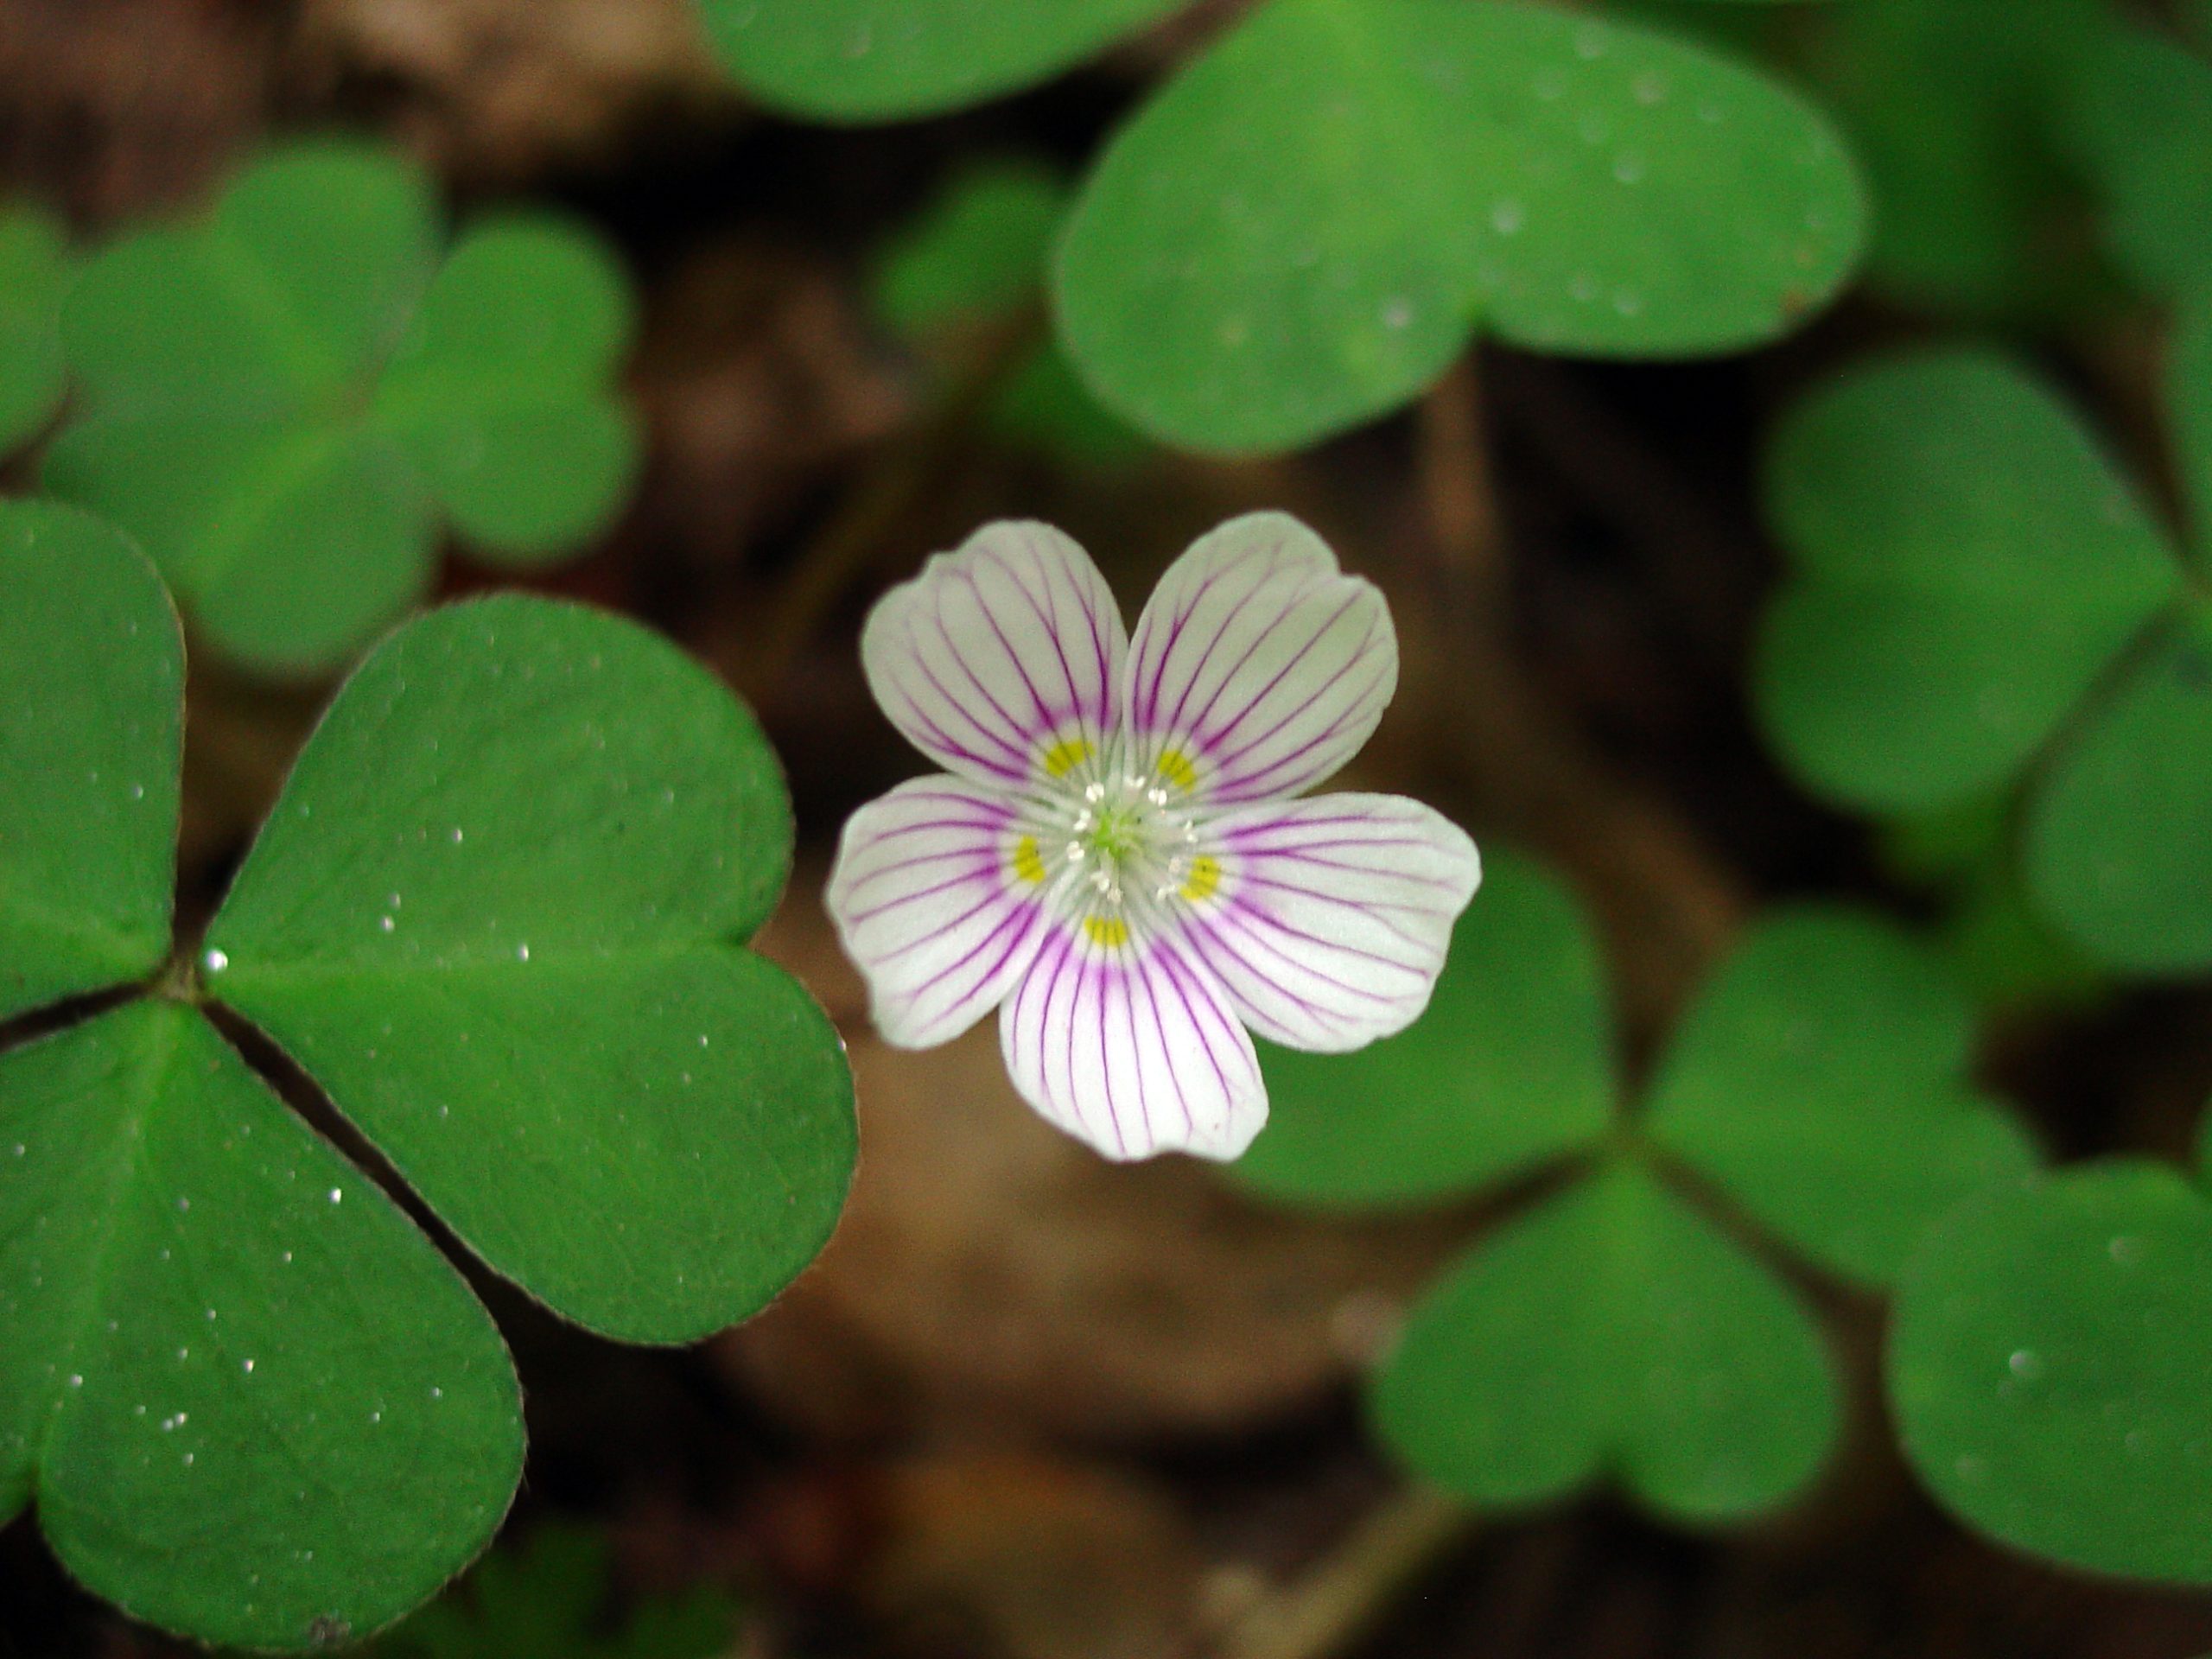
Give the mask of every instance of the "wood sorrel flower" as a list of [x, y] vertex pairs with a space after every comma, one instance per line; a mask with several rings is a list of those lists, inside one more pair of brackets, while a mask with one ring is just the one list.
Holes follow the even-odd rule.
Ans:
[[1249, 1030], [1302, 1050], [1348, 1051], [1406, 1027], [1426, 1007], [1454, 922], [1478, 884], [1478, 856], [1463, 831], [1415, 801], [1368, 793], [1291, 799], [1341, 767], [1371, 734], [1395, 687], [1397, 646], [1384, 600], [1295, 518], [1264, 512], [1232, 520], [1198, 541], [1168, 570], [1129, 638], [1107, 583], [1081, 547], [1041, 523], [995, 523], [884, 597], [868, 620], [861, 652], [872, 691], [903, 734], [950, 772], [904, 784], [856, 813], [845, 828], [827, 899], [846, 949], [868, 977], [875, 1025], [894, 1046], [943, 1044], [999, 1007], [1002, 1050], [1014, 1084], [1045, 1118], [1116, 1160], [1178, 1149], [1222, 1160], [1241, 1154], [1265, 1122], [1268, 1104]]

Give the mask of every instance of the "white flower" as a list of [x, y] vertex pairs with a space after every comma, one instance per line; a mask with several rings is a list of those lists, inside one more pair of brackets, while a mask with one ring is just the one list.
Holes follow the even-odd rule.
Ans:
[[1240, 1155], [1265, 1122], [1268, 1103], [1249, 1031], [1301, 1050], [1348, 1051], [1405, 1027], [1426, 1007], [1455, 921], [1478, 887], [1478, 853], [1463, 831], [1415, 801], [1368, 793], [1291, 799], [1342, 767], [1371, 734], [1396, 685], [1397, 645], [1384, 601], [1294, 518], [1262, 512], [1231, 521], [1199, 540], [1166, 573], [1129, 639], [1103, 576], [1071, 538], [1040, 523], [995, 523], [884, 597], [868, 620], [861, 652], [873, 693], [903, 734], [949, 772], [904, 784], [856, 813], [846, 826], [827, 899], [845, 948], [867, 976], [875, 1024], [891, 1044], [919, 1049], [948, 1041], [998, 1007], [1003, 1053], [1015, 1086], [1045, 1118], [1116, 1160], [1177, 1149], [1224, 1160]]

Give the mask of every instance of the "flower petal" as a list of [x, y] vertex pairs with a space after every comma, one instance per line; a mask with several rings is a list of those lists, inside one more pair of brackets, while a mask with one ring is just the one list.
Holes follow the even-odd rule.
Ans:
[[1133, 769], [1159, 777], [1193, 803], [1230, 804], [1294, 795], [1324, 779], [1350, 760], [1370, 735], [1396, 688], [1397, 646], [1387, 606], [1370, 583], [1341, 574], [1332, 552], [1310, 529], [1284, 513], [1262, 512], [1234, 519], [1200, 539], [1167, 571], [1140, 619], [1130, 652], [1125, 698]]
[[1104, 944], [1096, 937], [1121, 925], [1078, 923], [1056, 927], [1001, 1014], [1001, 1046], [1011, 1077], [1024, 1097], [1047, 1120], [1112, 1160], [1130, 1160], [1174, 1149], [1224, 1161], [1240, 1155], [1266, 1121], [1267, 1102], [1254, 1048], [1214, 977], [1172, 940], [1128, 936]]
[[863, 668], [879, 704], [911, 742], [949, 770], [970, 779], [1018, 788], [1065, 773], [1103, 749], [1113, 728], [1128, 635], [1104, 578], [1081, 548], [1060, 531], [1037, 522], [1001, 522], [982, 528], [956, 552], [932, 556], [918, 577], [888, 592], [870, 613], [862, 639]]
[[1214, 861], [1202, 896], [1186, 888], [1179, 932], [1188, 949], [1224, 987], [1239, 1017], [1260, 1036], [1287, 1046], [1321, 1052], [1344, 1052], [1401, 1030], [1422, 1013], [1443, 964], [1452, 925], [1479, 884], [1479, 859], [1469, 836], [1419, 802], [1392, 796], [1342, 793], [1300, 801], [1242, 808], [1208, 818], [1200, 829]]
[[941, 774], [910, 781], [857, 811], [845, 826], [825, 899], [845, 949], [868, 982], [874, 1021], [888, 1043], [911, 1048], [932, 1046], [960, 1034], [1001, 1002], [1038, 953], [1048, 930], [1040, 899], [1046, 874], [1017, 800], [1002, 791]]

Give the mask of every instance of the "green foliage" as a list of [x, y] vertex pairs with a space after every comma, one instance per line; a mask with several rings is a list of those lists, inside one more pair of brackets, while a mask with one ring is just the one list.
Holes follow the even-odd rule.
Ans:
[[2107, 244], [2126, 274], [2147, 295], [2171, 299], [2189, 296], [2212, 286], [2212, 249], [2208, 249], [2204, 226], [2212, 220], [2212, 63], [2174, 40], [2133, 27], [2110, 30], [2087, 56], [2074, 92], [2072, 130], [2101, 206]]
[[1867, 277], [1907, 302], [1950, 315], [2039, 321], [2075, 310], [2097, 296], [2097, 274], [2084, 239], [2070, 229], [2086, 182], [2068, 117], [2086, 67], [2111, 29], [2107, 0], [2012, 0], [1999, 28], [1975, 9], [1948, 0], [1857, 0], [1818, 10], [1808, 72], [1850, 132], [1878, 204]]
[[1675, 1033], [1648, 1103], [1650, 1135], [1795, 1249], [1836, 1275], [1872, 1288], [1891, 1283], [1918, 1237], [1961, 1194], [2021, 1175], [2034, 1166], [2035, 1152], [2008, 1111], [1977, 1095], [1964, 1081], [1974, 1039], [1970, 1012], [1938, 959], [1886, 926], [1848, 912], [1801, 910], [1771, 918], [1733, 955]]
[[65, 227], [44, 211], [19, 204], [0, 208], [0, 455], [13, 450], [43, 430], [59, 409], [65, 391], [66, 375], [60, 332], [60, 309], [71, 273]]
[[64, 305], [63, 334], [84, 410], [48, 453], [43, 480], [52, 493], [97, 510], [135, 535], [153, 556], [211, 644], [249, 666], [274, 674], [316, 674], [339, 666], [429, 588], [443, 518], [485, 559], [519, 566], [569, 555], [602, 531], [625, 498], [638, 461], [634, 422], [611, 387], [632, 329], [628, 289], [611, 256], [582, 229], [536, 214], [480, 220], [445, 255], [429, 180], [407, 161], [367, 145], [316, 141], [278, 149], [246, 167], [200, 219], [129, 232], [89, 260]]
[[[958, 175], [885, 251], [874, 280], [874, 307], [884, 323], [950, 379], [959, 373], [961, 357], [986, 349], [980, 338], [996, 329], [1020, 327], [1029, 313], [1041, 324], [1045, 283], [1052, 251], [1066, 213], [1069, 191], [1058, 175], [1039, 163], [1010, 160], [981, 163]], [[1111, 466], [1132, 461], [1141, 450], [1141, 440], [1084, 389], [1056, 340], [1046, 340], [1019, 359], [991, 396], [985, 418], [1001, 438], [1077, 464]]]
[[1908, 1457], [1935, 1495], [1965, 1522], [2022, 1549], [2097, 1571], [2201, 1585], [2212, 1584], [2212, 1441], [2205, 1429], [2205, 1377], [2212, 1369], [2212, 1208], [2171, 1170], [2142, 1162], [2110, 1161], [1990, 1192], [1963, 1205], [1929, 1236], [1901, 1286], [1887, 1357], [1888, 1388]]
[[550, 1524], [539, 1527], [522, 1544], [489, 1554], [461, 1582], [373, 1645], [373, 1659], [712, 1659], [728, 1652], [736, 1637], [740, 1610], [728, 1595], [705, 1585], [678, 1599], [647, 1599], [631, 1608], [619, 1622], [607, 1618], [613, 1580], [606, 1546], [596, 1534], [580, 1527]]
[[1390, 1205], [1459, 1194], [1567, 1161], [1594, 1164], [1475, 1248], [1422, 1297], [1373, 1387], [1374, 1416], [1385, 1441], [1420, 1474], [1476, 1503], [1503, 1505], [1556, 1497], [1611, 1472], [1655, 1510], [1687, 1521], [1717, 1521], [1773, 1507], [1812, 1478], [1836, 1432], [1837, 1390], [1816, 1330], [1793, 1293], [1737, 1236], [1700, 1213], [1711, 1198], [1827, 1269], [1868, 1287], [1889, 1284], [1922, 1232], [1959, 1199], [2028, 1170], [2034, 1149], [2008, 1115], [1966, 1085], [1970, 1019], [1961, 995], [1932, 955], [1878, 921], [1846, 911], [1786, 908], [1764, 922], [1726, 963], [1675, 1034], [1642, 1114], [1619, 1116], [1593, 949], [1565, 890], [1523, 860], [1491, 858], [1483, 890], [1462, 922], [1430, 1012], [1401, 1037], [1334, 1059], [1266, 1054], [1274, 1116], [1240, 1170], [1258, 1190], [1326, 1207]]
[[35, 504], [0, 505], [0, 1019], [154, 971], [168, 952], [173, 903], [182, 724], [183, 650], [174, 611], [158, 578], [141, 561], [118, 554], [113, 533], [71, 511]]
[[[1975, 349], [1923, 350], [1857, 370], [1818, 392], [1783, 423], [1770, 456], [1770, 511], [1796, 568], [1769, 616], [1757, 674], [1760, 715], [1781, 755], [1816, 792], [1872, 813], [1923, 812], [2017, 785], [2024, 790], [2025, 880], [2037, 906], [2098, 963], [2136, 973], [2190, 971], [2212, 960], [2212, 639], [2199, 582], [2076, 419], [2048, 391], [2004, 358]], [[2177, 351], [2177, 429], [2190, 445], [2205, 439], [2201, 369], [2212, 352], [2192, 329]], [[2192, 452], [2183, 474], [2201, 480], [2204, 466]]]
[[[1476, 1188], [1592, 1147], [1605, 1135], [1617, 1096], [1608, 1000], [1596, 945], [1571, 893], [1541, 867], [1509, 852], [1486, 857], [1482, 893], [1456, 925], [1446, 966], [1427, 1014], [1407, 1031], [1348, 1058], [1268, 1047], [1263, 1058], [1270, 1098], [1270, 1123], [1235, 1170], [1240, 1181], [1266, 1196], [1317, 1207], [1362, 1209], [1423, 1204]], [[1356, 1101], [1357, 1135], [1344, 1133]]]
[[1373, 1415], [1384, 1439], [1427, 1478], [1479, 1504], [1519, 1505], [1564, 1495], [1610, 1474], [1655, 1511], [1689, 1522], [1716, 1522], [1767, 1510], [1795, 1495], [1816, 1474], [1838, 1432], [1837, 1387], [1823, 1341], [1808, 1310], [1787, 1287], [1681, 1198], [1632, 1162], [1612, 1161], [1488, 1238], [1428, 1293], [1374, 1392]]
[[[1664, 32], [1501, 0], [1271, 0], [1177, 73], [1117, 131], [1080, 191], [1057, 264], [1053, 298], [1062, 339], [1081, 378], [1114, 410], [1160, 440], [1204, 452], [1252, 453], [1307, 444], [1388, 411], [1418, 394], [1479, 330], [1524, 346], [1606, 356], [1671, 356], [1739, 349], [1776, 339], [1832, 296], [1859, 257], [1866, 215], [1854, 167], [1824, 118], [1757, 72]], [[1039, 80], [1168, 10], [1174, 0], [1073, 0], [1015, 10], [959, 0], [699, 0], [711, 34], [746, 88], [777, 107], [831, 120], [887, 119], [947, 110]]]
[[1115, 137], [1079, 199], [1063, 251], [1057, 296], [1063, 332], [1077, 365], [1109, 403], [1159, 436], [1198, 449], [1238, 452], [1288, 448], [1351, 426], [1406, 401], [1437, 376], [1478, 328], [1519, 346], [1610, 356], [1677, 355], [1742, 348], [1781, 335], [1840, 285], [1859, 253], [1865, 211], [1853, 168], [1826, 121], [1774, 84], [1724, 59], [1642, 29], [1491, 0], [1274, 0], [1182, 73]]
[[[86, 1585], [143, 1618], [200, 1639], [265, 1649], [308, 1646], [386, 1624], [426, 1597], [483, 1545], [504, 1513], [521, 1465], [520, 1402], [498, 1333], [459, 1277], [379, 1188], [257, 1081], [198, 1006], [216, 1000], [278, 1041], [458, 1236], [556, 1312], [624, 1338], [678, 1341], [752, 1313], [820, 1247], [841, 1205], [855, 1154], [850, 1086], [834, 1030], [795, 982], [739, 948], [771, 907], [789, 868], [790, 817], [774, 757], [747, 713], [702, 671], [642, 629], [579, 607], [505, 597], [440, 611], [396, 632], [350, 680], [315, 734], [192, 966], [175, 961], [155, 992], [0, 1057], [0, 1516], [36, 1501], [54, 1549]], [[154, 571], [118, 533], [60, 505], [0, 506], [0, 674], [35, 662], [42, 678], [0, 730], [0, 976], [10, 1013], [146, 978], [165, 958], [177, 796], [181, 639]]]
[[13, 1511], [35, 1487], [48, 1541], [73, 1574], [139, 1618], [203, 1638], [252, 1646], [299, 1646], [399, 1616], [483, 1545], [503, 1516], [522, 1467], [519, 1389], [495, 1328], [459, 1276], [388, 1198], [270, 1094], [200, 1013], [171, 1002], [138, 1001], [0, 1058], [0, 1155], [14, 1154], [1, 1198], [0, 1508]]
[[992, 0], [697, 0], [710, 39], [730, 71], [751, 94], [775, 109], [827, 121], [862, 122], [900, 119], [959, 108], [1042, 82], [1190, 0], [1051, 0], [1050, 3], [1008, 7]]

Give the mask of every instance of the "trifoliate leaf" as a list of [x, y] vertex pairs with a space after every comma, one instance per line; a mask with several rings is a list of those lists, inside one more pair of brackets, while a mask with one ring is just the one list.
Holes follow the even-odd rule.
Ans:
[[1818, 1471], [1839, 1429], [1838, 1391], [1830, 1359], [1808, 1313], [1785, 1284], [1646, 1173], [1624, 1163], [1600, 1171], [1483, 1242], [1419, 1303], [1374, 1389], [1371, 1410], [1383, 1440], [1414, 1472], [1479, 1506], [1517, 1506], [1565, 1496], [1610, 1474], [1650, 1507], [1683, 1521], [1711, 1523], [1770, 1510], [1800, 1492]]
[[1258, 1193], [1310, 1205], [1354, 1208], [1409, 1205], [1465, 1192], [1592, 1144], [1603, 1135], [1617, 1100], [1608, 993], [1594, 941], [1573, 896], [1559, 880], [1525, 859], [1494, 853], [1486, 858], [1482, 890], [1459, 923], [1428, 1011], [1406, 1032], [1348, 1055], [1309, 1054], [1269, 1047], [1263, 1052], [1271, 1120], [1233, 1173]]
[[2212, 1584], [2212, 1440], [2206, 1437], [2206, 1377], [2212, 1373], [2212, 1208], [2170, 1169], [2119, 1160], [1985, 1194], [1960, 1207], [1923, 1241], [1900, 1286], [1886, 1361], [1888, 1390], [1908, 1459], [1937, 1498], [1965, 1523], [2016, 1548], [2094, 1571], [2197, 1585]]
[[66, 231], [57, 219], [41, 210], [17, 204], [0, 209], [0, 455], [35, 436], [50, 421], [61, 402], [67, 381], [60, 333], [60, 310], [71, 271]]
[[771, 909], [789, 866], [791, 823], [775, 757], [748, 714], [712, 678], [654, 636], [610, 617], [537, 601], [497, 599], [447, 609], [400, 630], [348, 682], [308, 746], [208, 935], [208, 986], [290, 1052], [472, 1249], [557, 1311], [603, 1332], [643, 1342], [692, 1339], [754, 1313], [820, 1249], [839, 1210], [855, 1157], [850, 1084], [832, 1027], [794, 980], [739, 948]]
[[2102, 963], [2143, 974], [2191, 974], [2212, 961], [2212, 608], [2199, 605], [2130, 671], [2108, 699], [2094, 702], [2080, 729], [2058, 752], [2030, 811], [2024, 861], [2030, 890], [2046, 913]]
[[1858, 256], [1865, 213], [1853, 168], [1827, 122], [1777, 86], [1728, 60], [1647, 29], [1492, 0], [1274, 0], [1192, 63], [1116, 136], [1082, 192], [1063, 247], [1056, 297], [1064, 336], [1078, 369], [1110, 406], [1164, 440], [1211, 452], [1288, 448], [1357, 423], [1408, 400], [1481, 330], [1527, 347], [1613, 356], [1662, 356], [1743, 348], [1782, 334], [1836, 290]]
[[549, 220], [493, 220], [466, 234], [442, 265], [430, 181], [400, 156], [367, 145], [321, 141], [289, 145], [250, 164], [200, 220], [133, 232], [91, 259], [64, 307], [63, 336], [84, 391], [82, 418], [56, 442], [44, 471], [49, 491], [98, 510], [142, 540], [207, 639], [251, 668], [303, 675], [337, 667], [426, 590], [433, 571], [440, 512], [487, 556], [515, 560], [570, 550], [608, 521], [635, 474], [637, 438], [612, 382], [632, 324], [620, 272], [587, 232]]
[[1976, 350], [1925, 351], [1859, 369], [1816, 394], [1785, 421], [1769, 458], [1770, 511], [1796, 571], [1768, 618], [1756, 684], [1763, 722], [1784, 758], [1812, 788], [1848, 804], [1881, 812], [1929, 810], [1985, 791], [2023, 769], [2094, 683], [2178, 590], [2179, 568], [2159, 531], [2078, 423], [2044, 387], [2000, 357]]
[[189, 605], [200, 632], [227, 652], [270, 674], [308, 675], [340, 660], [423, 593], [435, 569], [435, 522], [418, 473], [394, 443], [378, 433], [334, 424], [268, 417], [237, 419], [172, 412], [95, 417], [66, 429], [48, 452], [43, 481], [55, 495], [111, 510], [149, 549], [167, 550], [163, 571]]
[[1188, 0], [1052, 0], [1052, 3], [1009, 7], [988, 0], [697, 0], [709, 39], [733, 74], [750, 93], [772, 107], [819, 119], [851, 122], [893, 120], [962, 108], [1046, 80]]
[[1973, 1015], [1937, 959], [1886, 924], [1847, 912], [1805, 909], [1773, 915], [1732, 955], [1677, 1030], [1650, 1098], [1649, 1133], [1780, 1237], [1833, 1272], [1870, 1287], [1889, 1284], [1926, 1228], [1963, 1198], [1995, 1183], [2015, 1180], [2034, 1165], [2034, 1148], [2016, 1121], [1970, 1088], [1965, 1078]]
[[137, 1618], [206, 1640], [254, 1648], [308, 1648], [376, 1629], [419, 1603], [483, 1547], [504, 1515], [521, 1470], [523, 1432], [516, 1378], [495, 1328], [457, 1274], [383, 1193], [276, 1099], [199, 1014], [174, 1004], [140, 1001], [0, 1058], [0, 1517], [36, 1496], [46, 1537], [73, 1575]]
[[174, 889], [182, 717], [183, 648], [174, 609], [152, 568], [118, 533], [78, 512], [45, 503], [0, 503], [0, 1020], [73, 995], [95, 991], [152, 973], [168, 953]]
[[434, 281], [377, 391], [373, 424], [396, 436], [416, 461], [434, 497], [480, 556], [518, 565], [569, 552], [600, 531], [632, 487], [641, 443], [628, 409], [606, 394], [635, 332], [631, 299], [620, 267], [584, 228], [556, 219], [512, 217], [480, 223], [462, 237]]

